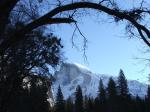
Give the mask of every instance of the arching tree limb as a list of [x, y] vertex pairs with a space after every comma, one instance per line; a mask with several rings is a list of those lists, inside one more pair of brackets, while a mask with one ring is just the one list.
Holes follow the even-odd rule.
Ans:
[[145, 37], [143, 34], [141, 29], [139, 28], [137, 28], [138, 31], [141, 37], [146, 44], [150, 47], [150, 43]]
[[[25, 34], [42, 25], [50, 24], [67, 23], [75, 22], [76, 21], [69, 19], [71, 18], [65, 19], [67, 18], [61, 19], [63, 18], [57, 18], [57, 20], [61, 20], [61, 22], [59, 21], [54, 20], [53, 17], [54, 17], [58, 14], [62, 12], [74, 10], [81, 9], [81, 8], [94, 9], [106, 13], [111, 16], [119, 18], [119, 20], [125, 20], [129, 21], [132, 25], [140, 31], [142, 31], [146, 33], [147, 37], [141, 35], [140, 32], [139, 33], [142, 38], [146, 44], [150, 47], [150, 42], [145, 40], [150, 39], [150, 33], [149, 29], [137, 22], [134, 17], [133, 17], [126, 11], [122, 11], [114, 9], [111, 9], [107, 7], [97, 3], [85, 2], [77, 2], [75, 3], [71, 3], [67, 5], [56, 7], [58, 8], [55, 8], [48, 13], [36, 20], [27, 25], [20, 31], [15, 33], [16, 34], [7, 40], [2, 42], [0, 46], [0, 50], [2, 54], [4, 51], [13, 44], [15, 44], [21, 40], [24, 36]], [[62, 21], [63, 19], [63, 23]]]
[[25, 37], [24, 35], [36, 28], [43, 25], [48, 24], [55, 24], [68, 23], [68, 24], [73, 22], [77, 22], [76, 21], [70, 18], [48, 18], [50, 19], [42, 20], [39, 19], [29, 24], [24, 28], [14, 34], [13, 37], [10, 38], [1, 43], [0, 46], [1, 50], [0, 48], [0, 53], [2, 53], [9, 47], [14, 45], [21, 40], [26, 39], [23, 37]]

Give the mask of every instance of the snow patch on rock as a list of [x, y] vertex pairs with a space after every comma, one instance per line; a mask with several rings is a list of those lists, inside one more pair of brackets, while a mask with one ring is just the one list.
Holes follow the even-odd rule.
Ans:
[[[100, 78], [102, 79], [105, 87], [106, 89], [110, 76], [111, 75], [98, 74], [92, 73], [89, 68], [85, 67], [82, 65], [75, 63], [63, 63], [61, 67], [60, 66], [60, 70], [55, 73], [54, 78], [57, 79], [53, 83], [52, 90], [53, 88], [53, 93], [54, 97], [56, 95], [58, 86], [60, 85], [62, 89], [63, 94], [65, 99], [67, 99], [69, 96], [74, 97], [74, 93], [76, 89], [77, 85], [80, 85], [82, 89], [83, 93], [83, 95], [86, 95], [92, 97], [96, 97], [98, 93], [98, 87]], [[147, 85], [139, 82], [135, 80], [129, 80], [128, 83], [130, 93], [134, 96], [139, 95], [137, 96], [143, 97], [146, 95], [147, 87]], [[117, 81], [117, 77], [113, 77], [114, 80]]]

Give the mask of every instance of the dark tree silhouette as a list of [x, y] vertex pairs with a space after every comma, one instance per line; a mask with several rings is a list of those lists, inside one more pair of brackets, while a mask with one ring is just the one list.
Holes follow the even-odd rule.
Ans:
[[127, 80], [124, 74], [123, 70], [120, 70], [118, 78], [118, 82], [119, 94], [120, 95], [123, 97], [127, 97], [128, 95], [128, 91], [129, 93], [128, 87]]
[[8, 108], [7, 111], [10, 112], [21, 112], [19, 111], [27, 112], [25, 111], [32, 112], [42, 112], [40, 111], [46, 112], [50, 112], [50, 103], [47, 101], [48, 97], [48, 93], [47, 95], [48, 90], [47, 86], [49, 82], [45, 78], [34, 75], [30, 75], [32, 76], [26, 77], [26, 82], [24, 82], [24, 86], [20, 92], [20, 93], [18, 92], [14, 95], [13, 96], [9, 102], [9, 104], [7, 108]]
[[129, 93], [127, 81], [125, 76], [123, 70], [120, 70], [118, 78], [118, 93], [119, 97], [118, 100], [119, 98], [119, 102], [123, 102], [121, 103], [119, 103], [120, 110], [123, 112], [126, 112], [128, 109], [128, 104], [129, 100], [128, 102], [129, 94]]
[[[142, 112], [149, 112], [148, 107], [149, 109], [149, 104], [148, 99], [149, 95], [147, 95], [144, 100], [144, 98], [140, 98], [137, 94], [137, 96], [133, 96], [128, 93], [129, 95], [126, 97], [122, 97], [117, 93], [118, 91], [117, 85], [111, 77], [108, 84], [108, 85], [106, 97], [107, 101], [107, 103], [103, 102], [103, 103], [101, 102], [98, 96], [94, 99], [89, 96], [84, 96], [84, 98], [83, 100], [80, 94], [83, 92], [81, 92], [81, 88], [82, 87], [78, 86], [74, 94], [76, 95], [75, 99], [72, 99], [71, 101], [71, 97], [64, 101], [66, 105], [65, 105], [66, 110], [64, 111], [69, 112], [75, 112], [77, 111], [82, 112], [82, 108], [84, 112]], [[100, 85], [104, 85], [102, 83], [102, 80], [100, 80]], [[150, 92], [150, 90], [149, 87], [147, 93], [149, 94]], [[125, 104], [125, 102], [126, 100], [128, 105]], [[120, 101], [120, 97], [125, 99], [121, 99]], [[102, 88], [104, 87], [102, 86], [101, 86]], [[103, 105], [104, 103], [105, 105], [105, 106]], [[78, 95], [76, 94], [78, 93]], [[74, 105], [73, 103], [74, 101]], [[78, 92], [77, 91], [78, 89]]]
[[94, 103], [93, 99], [86, 96], [86, 98], [84, 100], [84, 108], [85, 112], [94, 112]]
[[107, 93], [109, 98], [110, 99], [114, 99], [114, 101], [117, 95], [117, 87], [115, 81], [114, 82], [113, 78], [110, 78], [108, 84], [107, 92], [108, 91]]
[[80, 86], [78, 85], [76, 89], [75, 96], [75, 112], [83, 112], [84, 111], [83, 104], [83, 99], [82, 90]]
[[146, 100], [145, 98], [146, 102], [146, 112], [149, 112], [150, 110], [150, 86], [148, 86]]
[[100, 79], [99, 84], [98, 93], [99, 101], [100, 99], [102, 103], [106, 102], [106, 93], [103, 83], [102, 79]]
[[136, 99], [136, 105], [135, 109], [136, 107], [136, 112], [141, 112], [141, 111], [145, 112], [145, 104], [143, 99], [141, 99], [137, 94], [135, 101]]
[[61, 87], [59, 85], [58, 89], [55, 103], [55, 112], [65, 112], [65, 104], [62, 91], [61, 92]]
[[[60, 59], [60, 55], [59, 55], [61, 47], [60, 41], [61, 40], [51, 34], [44, 35], [43, 29], [38, 29], [32, 32], [30, 32], [27, 36], [26, 34], [27, 39], [23, 40], [17, 45], [11, 48], [5, 52], [5, 54], [0, 56], [0, 70], [1, 68], [0, 75], [0, 110], [5, 112], [11, 100], [15, 95], [15, 94], [19, 94], [22, 89], [22, 85], [23, 79], [33, 73], [38, 75], [45, 76], [49, 75], [48, 68], [49, 67], [45, 65], [48, 64], [52, 66], [53, 66], [58, 64]], [[25, 25], [22, 23], [17, 23], [17, 25], [10, 29], [9, 28], [7, 33], [11, 34], [9, 30], [13, 33], [16, 29], [17, 31], [17, 27], [21, 27]], [[40, 68], [40, 73], [39, 71]]]
[[107, 106], [106, 105], [106, 93], [103, 83], [102, 79], [100, 79], [99, 84], [98, 94], [99, 102], [99, 109], [100, 107], [99, 111], [106, 111]]
[[96, 112], [100, 110], [100, 102], [97, 96], [94, 100], [94, 112]]
[[70, 96], [66, 101], [66, 110], [65, 108], [66, 112], [73, 112], [74, 107], [73, 102]]
[[108, 96], [108, 104], [109, 102], [108, 107], [108, 112], [118, 112], [118, 106], [117, 102], [118, 104], [117, 90], [116, 84], [112, 78], [110, 78], [108, 84], [107, 92]]

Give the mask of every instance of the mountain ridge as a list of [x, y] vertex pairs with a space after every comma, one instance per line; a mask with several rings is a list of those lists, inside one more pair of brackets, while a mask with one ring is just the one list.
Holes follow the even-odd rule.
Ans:
[[[76, 89], [77, 85], [80, 85], [82, 89], [83, 93], [83, 95], [87, 95], [87, 96], [95, 98], [97, 96], [100, 77], [102, 79], [105, 87], [106, 88], [110, 77], [114, 77], [113, 78], [115, 82], [117, 81], [117, 77], [105, 75], [106, 74], [101, 74], [93, 73], [89, 68], [85, 67], [84, 66], [77, 63], [63, 63], [61, 66], [59, 71], [55, 72], [54, 79], [55, 77], [55, 83], [54, 81], [52, 87], [53, 91], [53, 95], [56, 95], [57, 89], [59, 85], [61, 86], [63, 95], [66, 100], [69, 96], [74, 97], [74, 93]], [[146, 94], [147, 89], [147, 85], [138, 81], [134, 80], [128, 80], [129, 91], [133, 97], [137, 95], [144, 98]]]

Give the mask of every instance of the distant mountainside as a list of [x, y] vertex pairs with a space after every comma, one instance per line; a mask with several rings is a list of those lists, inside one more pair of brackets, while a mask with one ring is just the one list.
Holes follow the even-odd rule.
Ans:
[[[86, 95], [90, 97], [94, 97], [94, 99], [97, 95], [98, 87], [100, 78], [102, 79], [105, 87], [107, 86], [108, 81], [110, 77], [111, 76], [101, 74], [97, 74], [93, 73], [88, 68], [76, 63], [64, 63], [60, 68], [60, 70], [56, 72], [54, 76], [55, 80], [53, 83], [52, 90], [53, 90], [53, 94], [56, 95], [57, 89], [59, 85], [61, 86], [63, 94], [65, 99], [69, 97], [70, 96], [74, 97], [74, 93], [76, 89], [77, 85], [80, 85], [82, 89], [84, 95]], [[146, 95], [147, 87], [147, 85], [143, 83], [141, 83], [135, 80], [129, 80], [128, 83], [130, 93], [134, 96], [139, 95], [137, 96], [143, 97]], [[117, 77], [113, 77], [114, 80], [117, 81]]]

